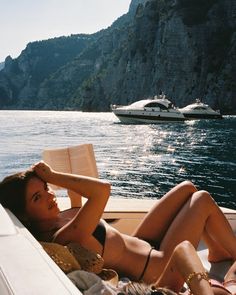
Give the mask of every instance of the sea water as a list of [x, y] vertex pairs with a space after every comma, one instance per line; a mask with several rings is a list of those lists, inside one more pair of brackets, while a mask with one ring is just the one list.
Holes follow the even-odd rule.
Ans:
[[178, 123], [160, 123], [156, 125], [125, 125], [120, 123], [113, 113], [95, 113], [52, 111], [0, 111], [0, 179], [9, 174], [26, 169], [36, 162], [40, 160], [43, 149], [55, 147], [63, 147], [86, 143], [93, 143], [100, 177], [110, 180], [112, 187], [112, 196], [126, 198], [159, 198], [176, 184], [184, 180], [190, 180], [200, 189], [208, 190], [219, 205], [236, 209], [236, 116], [227, 116], [222, 120], [195, 120]]

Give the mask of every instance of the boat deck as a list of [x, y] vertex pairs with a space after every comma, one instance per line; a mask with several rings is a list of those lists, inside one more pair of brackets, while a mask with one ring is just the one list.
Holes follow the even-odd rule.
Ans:
[[[158, 200], [150, 199], [137, 199], [115, 198], [110, 198], [103, 214], [103, 218], [109, 221], [113, 226], [121, 231], [126, 233], [131, 234], [137, 225], [150, 209], [155, 205]], [[222, 212], [225, 214], [235, 232], [236, 232], [236, 210], [231, 209], [223, 207], [221, 207]], [[68, 198], [60, 197], [62, 198], [58, 198], [58, 204], [61, 210], [64, 210], [70, 208], [70, 202]]]

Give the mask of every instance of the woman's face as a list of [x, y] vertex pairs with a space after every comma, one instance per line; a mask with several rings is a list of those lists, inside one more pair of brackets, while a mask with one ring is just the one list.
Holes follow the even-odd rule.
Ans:
[[27, 185], [26, 192], [26, 209], [25, 209], [27, 217], [32, 220], [41, 220], [56, 218], [59, 212], [59, 209], [56, 202], [56, 198], [54, 192], [49, 189], [48, 185], [39, 178], [35, 177], [34, 177], [29, 180], [29, 181]]

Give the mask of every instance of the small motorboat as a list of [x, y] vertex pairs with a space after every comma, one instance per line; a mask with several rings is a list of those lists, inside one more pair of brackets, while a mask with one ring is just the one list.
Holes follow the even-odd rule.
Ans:
[[[50, 289], [50, 294], [55, 295], [59, 294], [68, 295], [81, 295], [83, 294], [62, 271], [48, 255], [44, 250], [41, 245], [31, 234], [16, 217], [11, 211], [4, 209], [0, 204], [0, 248], [1, 252], [0, 261], [0, 294], [5, 295], [14, 294], [18, 295], [33, 294], [38, 295], [47, 294]], [[106, 207], [103, 217], [106, 220], [113, 226], [122, 232], [127, 234], [131, 234], [157, 200], [139, 199], [133, 199], [111, 198]], [[222, 281], [227, 270], [230, 266], [230, 260], [212, 264], [207, 260], [208, 250], [202, 241], [198, 248], [198, 254], [205, 268], [210, 274], [211, 277], [215, 277]], [[223, 212], [229, 221], [234, 231], [236, 230], [236, 211], [228, 208], [221, 208]], [[69, 198], [59, 197], [58, 204], [62, 210], [70, 207], [70, 203]], [[85, 281], [89, 287], [92, 282]]]
[[111, 110], [118, 118], [122, 123], [132, 123], [130, 124], [141, 123], [154, 124], [162, 122], [175, 121], [183, 121], [187, 118], [176, 108], [174, 106], [171, 101], [166, 98], [165, 95], [160, 95], [158, 96], [154, 96], [154, 98], [151, 98], [137, 101], [127, 106], [123, 106], [111, 105]]
[[210, 106], [202, 102], [201, 101], [200, 99], [196, 99], [196, 102], [188, 105], [183, 108], [179, 108], [179, 110], [186, 118], [187, 119], [221, 119], [223, 118], [219, 111], [217, 111], [213, 110]]

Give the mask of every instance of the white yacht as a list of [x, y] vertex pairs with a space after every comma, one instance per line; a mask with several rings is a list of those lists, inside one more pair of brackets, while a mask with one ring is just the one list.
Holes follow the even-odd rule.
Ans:
[[117, 116], [122, 123], [145, 123], [152, 124], [169, 121], [183, 121], [186, 119], [182, 113], [178, 109], [173, 106], [172, 102], [165, 97], [165, 95], [160, 95], [153, 98], [151, 98], [137, 101], [127, 106], [123, 106], [111, 105], [111, 109], [113, 113]]
[[183, 108], [179, 108], [179, 111], [188, 119], [221, 119], [223, 118], [219, 111], [217, 111], [213, 110], [210, 106], [202, 102], [201, 101], [200, 99], [196, 99], [196, 102], [188, 105]]

